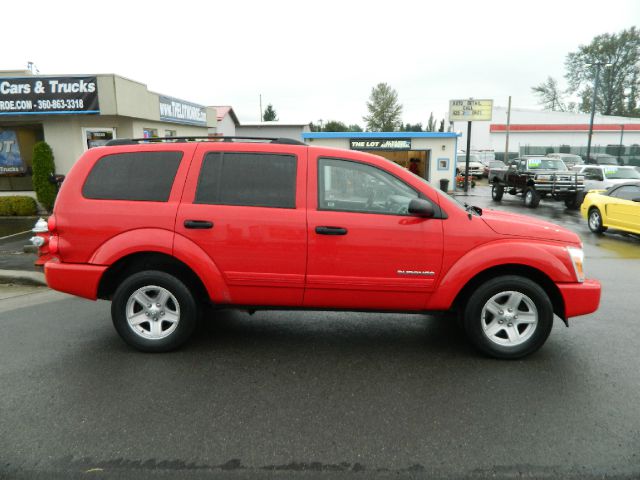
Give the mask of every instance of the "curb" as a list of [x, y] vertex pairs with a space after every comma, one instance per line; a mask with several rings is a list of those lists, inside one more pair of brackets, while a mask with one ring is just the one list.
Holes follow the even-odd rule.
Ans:
[[0, 284], [28, 285], [35, 286], [47, 286], [45, 279], [44, 274], [40, 272], [33, 272], [17, 270], [0, 270]]

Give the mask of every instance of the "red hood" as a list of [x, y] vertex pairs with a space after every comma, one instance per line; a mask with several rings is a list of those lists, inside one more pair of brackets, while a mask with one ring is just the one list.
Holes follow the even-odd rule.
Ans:
[[503, 212], [489, 209], [483, 209], [482, 218], [488, 226], [498, 234], [527, 238], [557, 241], [572, 244], [580, 245], [581, 241], [578, 235], [558, 225], [528, 216]]

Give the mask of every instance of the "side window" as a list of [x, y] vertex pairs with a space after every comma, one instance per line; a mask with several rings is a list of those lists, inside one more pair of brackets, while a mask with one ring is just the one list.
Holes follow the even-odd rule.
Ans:
[[350, 161], [326, 158], [320, 158], [318, 166], [318, 172], [319, 210], [326, 210], [401, 215], [407, 215], [410, 200], [419, 196], [417, 192], [400, 180], [388, 173], [378, 168], [372, 166]]
[[297, 160], [294, 155], [271, 154], [261, 153], [211, 152], [206, 154], [202, 164], [194, 203], [206, 204], [286, 208], [295, 208]]
[[94, 199], [144, 201], [166, 202], [168, 200], [175, 176], [182, 158], [182, 152], [141, 152], [106, 155], [98, 160], [89, 174], [83, 186], [82, 193], [85, 198]]
[[610, 196], [626, 200], [632, 200], [636, 198], [640, 197], [640, 187], [632, 186], [622, 186], [614, 191]]

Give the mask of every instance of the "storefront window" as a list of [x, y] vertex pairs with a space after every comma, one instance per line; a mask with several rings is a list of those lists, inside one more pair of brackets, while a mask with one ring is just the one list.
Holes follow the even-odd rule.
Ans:
[[105, 145], [109, 141], [115, 138], [115, 128], [83, 128], [87, 149]]
[[143, 131], [143, 138], [158, 138], [158, 130], [156, 129], [148, 128], [144, 128]]
[[177, 136], [177, 131], [175, 130], [165, 130], [165, 137], [173, 137]]

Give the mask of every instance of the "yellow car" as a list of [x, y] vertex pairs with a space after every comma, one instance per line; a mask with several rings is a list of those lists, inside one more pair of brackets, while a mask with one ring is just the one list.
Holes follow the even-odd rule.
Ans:
[[581, 214], [587, 221], [591, 232], [600, 233], [606, 231], [609, 227], [640, 235], [640, 181], [618, 184], [607, 190], [592, 190], [587, 193], [581, 205]]

